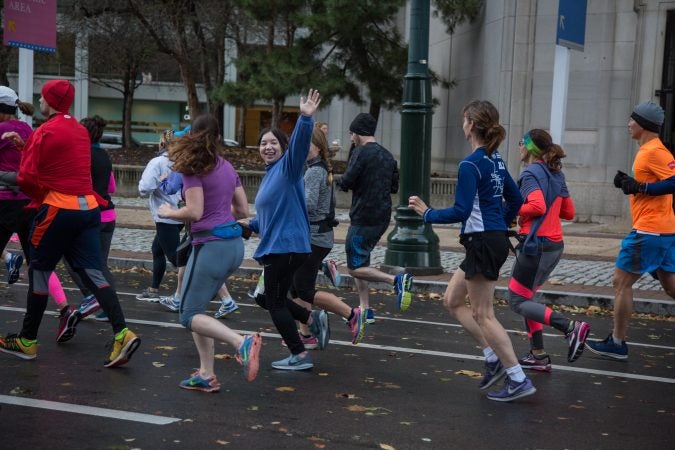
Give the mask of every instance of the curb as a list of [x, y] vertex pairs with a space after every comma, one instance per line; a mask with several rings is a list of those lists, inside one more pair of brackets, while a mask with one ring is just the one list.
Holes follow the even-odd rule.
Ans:
[[[612, 310], [613, 296], [601, 294], [589, 294], [551, 290], [540, 290], [537, 294], [539, 302], [552, 305], [571, 306], [581, 308], [587, 308], [594, 305], [602, 310]], [[667, 317], [675, 315], [675, 302], [667, 300], [659, 300], [639, 298], [634, 298], [634, 313], [651, 314]], [[135, 267], [152, 270], [152, 261], [143, 259], [109, 257], [109, 265], [113, 268], [128, 269]], [[447, 282], [442, 282], [423, 280], [418, 280], [414, 283], [413, 293], [433, 293], [443, 295], [447, 286]], [[233, 275], [246, 278], [261, 272], [261, 267], [240, 266]], [[341, 274], [341, 287], [348, 288], [355, 288], [353, 278], [347, 274]], [[495, 297], [500, 300], [507, 300], [508, 288], [498, 285], [495, 290]], [[372, 288], [384, 290], [392, 287], [386, 283], [370, 283]], [[322, 284], [330, 284], [330, 280], [320, 272], [316, 281]], [[167, 271], [175, 271], [176, 269], [167, 264]]]

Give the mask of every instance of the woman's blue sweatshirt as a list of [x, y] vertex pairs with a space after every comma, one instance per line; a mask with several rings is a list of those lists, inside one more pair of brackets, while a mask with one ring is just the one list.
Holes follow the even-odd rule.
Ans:
[[266, 174], [262, 180], [255, 199], [256, 217], [250, 221], [250, 228], [260, 236], [260, 242], [253, 256], [258, 262], [264, 255], [291, 253], [311, 253], [310, 240], [310, 228], [305, 198], [304, 179], [305, 162], [309, 151], [314, 121], [312, 117], [300, 115], [290, 140], [289, 147], [280, 159], [266, 167]]

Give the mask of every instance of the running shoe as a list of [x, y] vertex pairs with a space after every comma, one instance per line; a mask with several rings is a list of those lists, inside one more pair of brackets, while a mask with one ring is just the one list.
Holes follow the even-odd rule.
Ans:
[[334, 260], [330, 260], [322, 262], [322, 270], [324, 274], [331, 282], [336, 288], [339, 288], [341, 283], [341, 276], [337, 268], [337, 266]]
[[180, 308], [180, 299], [175, 294], [170, 296], [162, 297], [159, 301], [160, 304], [166, 307], [173, 312], [178, 312]]
[[568, 362], [574, 362], [582, 355], [585, 345], [584, 345], [590, 330], [590, 326], [588, 323], [581, 321], [574, 321], [574, 329], [565, 335], [568, 342], [569, 349], [568, 350]]
[[223, 318], [231, 313], [239, 309], [238, 304], [233, 300], [228, 301], [230, 302], [225, 303], [224, 301], [221, 305], [218, 310], [213, 316], [217, 319]]
[[598, 355], [618, 360], [628, 360], [628, 348], [625, 341], [620, 345], [615, 344], [611, 332], [608, 337], [604, 341], [590, 342], [586, 342], [585, 345], [590, 351]]
[[503, 402], [508, 402], [534, 394], [536, 390], [530, 379], [526, 377], [523, 381], [519, 383], [514, 381], [507, 377], [503, 388], [497, 391], [492, 391], [487, 394], [487, 398], [491, 400]]
[[284, 359], [276, 361], [271, 364], [274, 369], [282, 370], [295, 371], [308, 370], [313, 368], [313, 362], [311, 357], [309, 353], [305, 353], [305, 355], [300, 354], [296, 355], [291, 355]]
[[110, 320], [105, 311], [101, 310], [95, 315], [95, 320], [99, 322], [109, 322]]
[[375, 317], [374, 310], [367, 308], [366, 311], [366, 315], [365, 322], [368, 324], [374, 324], [375, 322]]
[[197, 374], [194, 374], [189, 378], [180, 382], [179, 387], [185, 389], [189, 390], [193, 390], [212, 393], [219, 391], [221, 386], [217, 379], [215, 375], [208, 378], [202, 378], [197, 371]]
[[313, 320], [309, 327], [309, 329], [313, 336], [317, 338], [318, 343], [318, 347], [321, 351], [326, 348], [329, 342], [330, 336], [330, 331], [328, 315], [324, 310], [314, 310], [310, 313]]
[[352, 309], [352, 319], [348, 323], [350, 329], [352, 333], [352, 345], [358, 345], [361, 341], [363, 339], [365, 326], [364, 317], [360, 308], [357, 307]]
[[74, 337], [76, 333], [76, 327], [81, 318], [79, 311], [75, 307], [68, 305], [61, 312], [59, 319], [59, 327], [57, 331], [56, 342], [59, 343], [63, 343], [68, 341]]
[[23, 256], [19, 253], [7, 252], [6, 256], [7, 280], [7, 284], [13, 284], [17, 282], [19, 278], [20, 274], [20, 270], [23, 263]]
[[160, 302], [161, 299], [158, 291], [150, 291], [149, 289], [145, 289], [139, 294], [136, 297], [137, 300], [151, 302]]
[[16, 334], [10, 334], [3, 338], [0, 338], [0, 351], [6, 353], [16, 356], [22, 359], [29, 360], [35, 359], [37, 356], [38, 345], [36, 340], [31, 341], [21, 337]]
[[78, 310], [81, 316], [81, 320], [88, 316], [97, 311], [101, 309], [100, 305], [93, 294], [84, 298], [80, 305], [79, 304]]
[[412, 295], [411, 291], [413, 279], [413, 275], [406, 273], [396, 274], [394, 285], [394, 289], [397, 296], [398, 304], [400, 311], [406, 311], [410, 306], [412, 299]]
[[523, 369], [526, 369], [543, 372], [552, 372], [551, 360], [550, 356], [546, 354], [542, 356], [537, 356], [530, 352], [526, 356], [518, 360], [519, 363]]
[[502, 361], [497, 360], [496, 362], [490, 363], [486, 361], [485, 364], [485, 373], [480, 385], [479, 388], [483, 390], [488, 388], [498, 381], [506, 375], [506, 371], [501, 362]]
[[237, 352], [236, 359], [243, 367], [244, 375], [247, 381], [250, 382], [254, 381], [257, 375], [259, 368], [259, 355], [262, 343], [262, 337], [258, 332], [253, 335], [246, 335], [243, 340]]
[[113, 339], [112, 349], [111, 353], [104, 364], [104, 367], [110, 368], [122, 366], [130, 360], [133, 354], [138, 348], [140, 346], [141, 340], [131, 331], [126, 328]]
[[[306, 336], [301, 333], [299, 333], [300, 339], [302, 342], [306, 350], [313, 350], [318, 349], [318, 341], [316, 337], [312, 336], [313, 335]], [[287, 347], [286, 343], [282, 338], [281, 342], [282, 346]]]

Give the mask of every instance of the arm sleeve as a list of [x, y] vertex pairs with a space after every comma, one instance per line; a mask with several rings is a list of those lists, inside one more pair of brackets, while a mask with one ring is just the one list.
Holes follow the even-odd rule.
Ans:
[[362, 169], [362, 163], [358, 160], [362, 150], [362, 147], [357, 147], [349, 159], [346, 170], [340, 179], [336, 184], [345, 192], [353, 188], [357, 180]]
[[111, 194], [116, 192], [116, 182], [114, 174], [113, 170], [112, 172], [111, 170], [110, 175], [109, 182], [107, 190], [108, 193], [112, 193]]
[[253, 217], [249, 222], [249, 226], [254, 233], [259, 234], [259, 225], [257, 217]]
[[159, 180], [161, 168], [160, 167], [159, 158], [155, 158], [148, 163], [142, 174], [138, 187], [140, 196], [145, 197], [149, 196], [154, 191], [158, 188], [160, 183]]
[[320, 190], [320, 184], [324, 182], [322, 174], [323, 170], [317, 167], [313, 167], [308, 169], [305, 175], [304, 182], [305, 180], [305, 199], [308, 211], [309, 212], [315, 211], [318, 207]]
[[561, 206], [559, 217], [565, 220], [573, 220], [575, 213], [575, 209], [571, 196], [562, 197], [562, 201]]
[[525, 218], [533, 217], [537, 217], [542, 215], [546, 213], [546, 206], [544, 197], [543, 192], [539, 189], [530, 192], [521, 207], [519, 213], [519, 215]]
[[302, 177], [305, 167], [305, 163], [310, 147], [314, 121], [312, 117], [300, 114], [290, 139], [288, 151], [284, 162], [286, 170], [290, 179], [297, 179]]
[[159, 187], [164, 193], [168, 195], [172, 195], [180, 191], [183, 185], [182, 177], [180, 173], [171, 171], [167, 177], [161, 182]]
[[394, 163], [394, 170], [392, 178], [392, 183], [390, 191], [391, 194], [395, 194], [398, 192], [399, 188], [399, 179], [400, 179], [398, 167], [396, 160]]
[[645, 183], [645, 192], [647, 195], [656, 196], [662, 195], [671, 194], [675, 193], [675, 175], [658, 182], [652, 183]]
[[455, 197], [455, 203], [453, 207], [438, 210], [430, 209], [425, 212], [423, 218], [426, 223], [450, 223], [463, 222], [469, 218], [473, 207], [473, 202], [476, 195], [479, 175], [478, 169], [474, 164], [463, 161], [459, 166], [457, 189]]
[[39, 173], [37, 169], [40, 158], [40, 153], [42, 149], [43, 137], [41, 130], [36, 130], [29, 139], [23, 151], [19, 171], [17, 175], [17, 181], [21, 190], [34, 200], [41, 202], [45, 194], [39, 183]]

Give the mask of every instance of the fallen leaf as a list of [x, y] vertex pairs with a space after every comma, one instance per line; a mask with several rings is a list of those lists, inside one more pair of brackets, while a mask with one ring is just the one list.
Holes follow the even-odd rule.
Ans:
[[433, 293], [431, 293], [429, 294], [429, 298], [433, 300], [438, 300], [442, 298], [442, 296], [440, 294], [431, 292]]
[[155, 346], [154, 349], [159, 350], [173, 350], [177, 347], [171, 346]]
[[156, 362], [152, 362], [152, 365], [155, 367], [160, 368], [165, 366], [165, 364], [164, 363]]
[[229, 443], [228, 441], [218, 440], [216, 440], [216, 443], [220, 445], [228, 445]]
[[215, 354], [214, 357], [215, 359], [222, 360], [232, 359], [233, 357], [229, 354]]
[[380, 443], [379, 445], [381, 449], [386, 450], [395, 450], [395, 447], [392, 446], [387, 444]]
[[474, 371], [468, 370], [462, 370], [455, 372], [455, 374], [460, 375], [464, 375], [468, 376], [472, 378], [482, 378], [483, 375], [480, 373]]
[[283, 387], [278, 387], [274, 390], [281, 392], [294, 392], [296, 389], [292, 387], [286, 386], [281, 386]]

